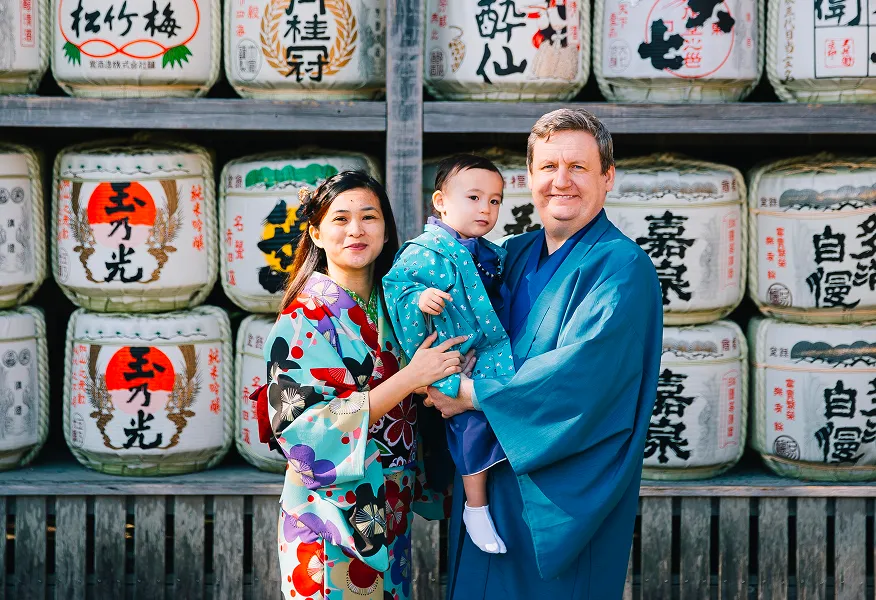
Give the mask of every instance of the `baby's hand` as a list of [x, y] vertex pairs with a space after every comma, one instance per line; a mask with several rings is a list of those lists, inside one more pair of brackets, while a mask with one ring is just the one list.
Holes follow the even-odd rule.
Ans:
[[420, 294], [418, 301], [418, 306], [423, 313], [434, 315], [439, 315], [444, 310], [445, 300], [451, 300], [452, 296], [448, 293], [435, 288], [428, 288]]

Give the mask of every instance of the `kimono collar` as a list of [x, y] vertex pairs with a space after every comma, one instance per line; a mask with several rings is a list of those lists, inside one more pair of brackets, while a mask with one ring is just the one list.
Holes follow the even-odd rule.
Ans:
[[498, 271], [500, 262], [498, 254], [484, 242], [482, 238], [464, 238], [454, 229], [436, 217], [430, 216], [427, 220], [427, 224], [441, 228], [449, 234], [458, 242], [469, 251], [473, 258], [481, 264], [483, 268], [493, 274]]

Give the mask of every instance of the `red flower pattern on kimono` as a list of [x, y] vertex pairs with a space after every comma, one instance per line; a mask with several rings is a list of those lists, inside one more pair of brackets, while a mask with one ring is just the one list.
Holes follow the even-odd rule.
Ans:
[[392, 479], [387, 479], [385, 486], [385, 491], [386, 505], [385, 514], [387, 533], [387, 544], [391, 544], [395, 540], [396, 536], [404, 535], [407, 531], [408, 514], [411, 508], [412, 496], [410, 487], [399, 488], [397, 482]]
[[324, 563], [325, 559], [322, 539], [316, 542], [300, 544], [297, 549], [297, 556], [299, 563], [292, 573], [293, 586], [298, 593], [306, 597], [316, 594], [323, 589], [324, 571]]

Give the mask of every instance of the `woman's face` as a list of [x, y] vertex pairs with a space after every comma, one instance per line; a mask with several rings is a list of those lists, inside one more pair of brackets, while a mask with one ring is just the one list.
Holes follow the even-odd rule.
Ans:
[[309, 231], [314, 244], [325, 251], [329, 266], [347, 271], [355, 271], [371, 267], [381, 252], [386, 241], [385, 222], [378, 197], [367, 188], [358, 188], [341, 193], [332, 202], [318, 227], [310, 226]]

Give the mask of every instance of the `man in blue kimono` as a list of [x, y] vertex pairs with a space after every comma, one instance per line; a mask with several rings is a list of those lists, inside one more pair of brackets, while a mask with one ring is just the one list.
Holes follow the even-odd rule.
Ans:
[[607, 220], [603, 208], [606, 195], [613, 187], [615, 173], [611, 135], [597, 118], [584, 110], [561, 109], [543, 116], [530, 131], [527, 158], [533, 201], [545, 228], [507, 240], [507, 299], [502, 320], [511, 338], [516, 375], [476, 380], [464, 379], [457, 398], [451, 398], [430, 387], [427, 404], [436, 406], [445, 418], [469, 409], [483, 410], [509, 460], [491, 469], [488, 489], [495, 525], [508, 550], [506, 554], [481, 553], [462, 532], [462, 494], [455, 494], [450, 531], [448, 594], [449, 600], [555, 600], [614, 600], [622, 595], [634, 527], [645, 438], [655, 398], [662, 343], [662, 296], [651, 258]]

